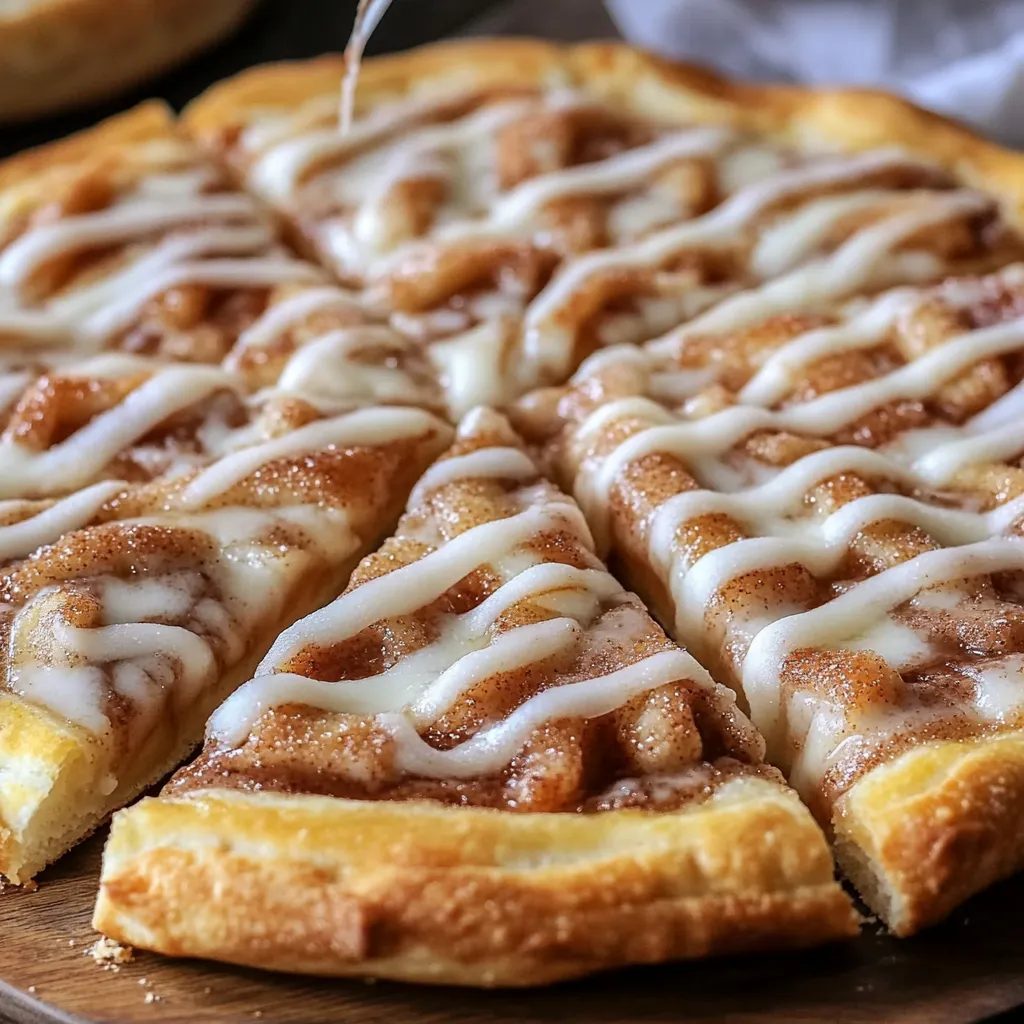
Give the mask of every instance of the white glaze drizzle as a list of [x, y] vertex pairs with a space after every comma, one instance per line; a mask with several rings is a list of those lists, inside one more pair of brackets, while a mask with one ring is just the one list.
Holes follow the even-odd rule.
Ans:
[[364, 49], [370, 37], [391, 4], [391, 0], [360, 0], [357, 9], [352, 31], [344, 53], [345, 68], [341, 89], [339, 113], [339, 129], [342, 136], [346, 136], [351, 131], [356, 89]]
[[504, 553], [528, 541], [543, 530], [564, 526], [565, 519], [580, 525], [582, 517], [574, 506], [562, 504], [529, 509], [509, 518], [483, 524], [465, 532], [417, 562], [371, 580], [283, 632], [257, 670], [257, 675], [272, 673], [275, 666], [284, 663], [307, 644], [336, 643], [359, 632], [380, 619], [411, 614], [434, 600], [479, 566], [495, 561]]
[[[652, 558], [658, 563], [671, 559], [668, 575], [675, 599], [679, 634], [692, 644], [698, 644], [705, 610], [716, 593], [730, 581], [751, 572], [794, 563], [803, 564], [820, 578], [834, 573], [841, 564], [853, 539], [871, 524], [892, 520], [918, 527], [945, 545], [965, 545], [1000, 535], [1024, 515], [1024, 498], [1019, 498], [986, 514], [938, 508], [899, 494], [873, 494], [851, 501], [819, 522], [805, 517], [787, 522], [775, 516], [770, 506], [757, 507], [756, 500], [763, 487], [743, 496], [713, 495], [727, 500], [707, 502], [707, 506], [754, 525], [755, 531], [764, 535], [741, 540], [709, 552], [684, 571], [672, 556], [671, 541], [679, 524], [688, 520], [703, 503], [696, 499], [688, 510], [683, 503], [666, 502], [658, 511], [651, 535]], [[746, 498], [742, 506], [747, 515], [738, 512], [731, 498]], [[710, 497], [713, 492], [689, 492], [685, 497], [703, 495]]]
[[[738, 293], [669, 335], [652, 343], [652, 349], [677, 345], [679, 341], [700, 334], [734, 331], [764, 320], [773, 315], [817, 308], [864, 288], [877, 278], [880, 267], [898, 245], [921, 230], [988, 207], [992, 200], [981, 194], [965, 190], [936, 194], [918, 209], [904, 210], [858, 231], [828, 257], [811, 263], [755, 289]], [[920, 267], [924, 279], [935, 277], [941, 266], [926, 260]], [[914, 276], [913, 266], [905, 266], [903, 276]], [[881, 283], [892, 283], [883, 277]]]
[[232, 359], [237, 363], [244, 353], [269, 346], [283, 334], [309, 316], [330, 310], [359, 310], [356, 297], [339, 288], [331, 287], [313, 287], [301, 291], [269, 307], [256, 321], [240, 334], [232, 352]]
[[155, 232], [189, 224], [239, 220], [252, 222], [259, 217], [258, 207], [250, 197], [236, 193], [229, 193], [146, 200], [120, 204], [96, 213], [67, 217], [32, 229], [13, 241], [0, 255], [0, 288], [19, 288], [41, 265], [57, 256], [81, 249], [122, 244]]
[[[189, 708], [201, 690], [216, 681], [220, 670], [242, 657], [258, 625], [278, 618], [290, 589], [313, 560], [335, 562], [351, 554], [359, 544], [343, 512], [310, 505], [275, 509], [227, 508], [195, 515], [164, 514], [117, 523], [126, 528], [143, 525], [209, 534], [215, 541], [215, 555], [197, 555], [188, 569], [168, 572], [141, 570], [128, 577], [96, 575], [89, 588], [100, 603], [100, 624], [87, 628], [67, 624], [60, 612], [67, 595], [56, 588], [43, 588], [14, 618], [12, 649], [21, 654], [13, 663], [8, 685], [15, 693], [96, 735], [110, 728], [104, 708], [110, 687], [132, 703], [128, 732], [130, 745], [146, 734], [169, 699], [177, 708]], [[31, 637], [18, 636], [23, 623], [30, 622], [39, 603], [51, 603], [58, 616], [44, 615], [39, 625], [53, 635], [52, 653], [68, 663], [44, 664], [33, 661]], [[282, 544], [280, 526], [302, 529], [296, 543]], [[218, 597], [201, 596], [208, 579], [215, 584]], [[143, 621], [149, 617], [173, 621]]]
[[[304, 398], [324, 412], [339, 411], [346, 405], [370, 403], [387, 403], [430, 404], [434, 397], [430, 383], [420, 381], [396, 363], [393, 352], [415, 359], [420, 348], [415, 343], [386, 327], [363, 325], [329, 331], [303, 344], [291, 355], [271, 391], [287, 393]], [[390, 352], [385, 360], [363, 361], [353, 357], [359, 349], [378, 346]]]
[[[853, 157], [824, 161], [806, 168], [781, 173], [739, 191], [709, 213], [691, 221], [660, 231], [630, 246], [586, 254], [565, 267], [531, 305], [527, 313], [525, 333], [527, 352], [541, 360], [572, 349], [566, 327], [558, 325], [559, 314], [593, 276], [604, 271], [654, 267], [686, 248], [727, 244], [772, 205], [816, 186], [854, 181], [872, 171], [889, 166], [902, 166], [910, 162], [905, 156], [887, 150]], [[904, 237], [937, 219], [946, 219], [987, 200], [972, 193], [956, 193], [956, 200], [935, 192], [933, 206], [927, 203], [921, 211], [898, 215], [853, 236], [817, 274], [818, 291], [841, 286], [839, 272], [881, 257]], [[831, 206], [826, 208], [827, 219], [838, 220], [844, 211]], [[867, 238], [854, 247], [852, 243], [866, 233]], [[866, 271], [860, 268], [861, 279]]]
[[[959, 336], [884, 376], [824, 394], [817, 398], [776, 411], [753, 406], [734, 406], [697, 421], [680, 422], [651, 401], [627, 399], [601, 406], [581, 427], [580, 438], [591, 436], [612, 421], [632, 415], [650, 416], [655, 409], [655, 424], [631, 436], [607, 455], [593, 477], [577, 481], [577, 498], [599, 523], [602, 519], [611, 485], [626, 466], [652, 453], [670, 454], [686, 459], [700, 476], [702, 460], [721, 455], [748, 434], [763, 429], [801, 432], [828, 437], [877, 407], [897, 399], [926, 398], [964, 369], [988, 357], [1009, 353], [1024, 347], [1024, 317]], [[932, 454], [931, 472], [946, 473], [947, 465]], [[1006, 440], [1001, 432], [978, 443], [981, 448]]]
[[[480, 605], [446, 623], [442, 640], [411, 654], [385, 673], [343, 683], [314, 680], [291, 673], [261, 673], [226, 701], [211, 720], [209, 733], [230, 746], [241, 743], [260, 716], [267, 710], [285, 703], [307, 704], [332, 712], [376, 715], [420, 701], [432, 685], [487, 642], [487, 632], [504, 612], [526, 599], [558, 611], [572, 592], [589, 595], [592, 601], [611, 600], [622, 594], [622, 587], [604, 570], [581, 569], [558, 563], [533, 564], [504, 583]], [[526, 626], [496, 636], [495, 642], [501, 640], [501, 650], [526, 659], [538, 634]], [[540, 635], [543, 641], [553, 640], [553, 651], [569, 640], [565, 618], [545, 621]], [[446, 690], [453, 678], [463, 679], [463, 690], [492, 674], [497, 663], [492, 652], [484, 673], [454, 673], [447, 676]], [[551, 628], [545, 623], [553, 621], [561, 624]]]
[[[39, 513], [9, 525], [0, 525], [0, 562], [25, 556], [44, 544], [51, 543], [67, 532], [78, 529], [90, 520], [106, 502], [124, 490], [126, 484], [122, 481], [102, 481], [75, 493], [57, 502]], [[9, 510], [17, 511], [24, 501], [0, 502], [0, 519], [4, 518], [4, 513]]]
[[[679, 651], [662, 652], [603, 677], [551, 687], [527, 699], [498, 724], [488, 726], [441, 757], [416, 732], [438, 720], [467, 693], [489, 678], [555, 657], [571, 657], [602, 602], [623, 600], [623, 589], [606, 571], [538, 561], [513, 554], [537, 534], [568, 527], [590, 539], [576, 509], [557, 496], [551, 497], [513, 516], [475, 526], [417, 561], [370, 580], [282, 634], [250, 682], [234, 693], [209, 721], [208, 736], [227, 748], [241, 744], [265, 711], [284, 704], [302, 704], [335, 713], [375, 715], [378, 725], [394, 739], [396, 762], [401, 771], [437, 778], [471, 778], [489, 775], [508, 762], [535, 729], [560, 717], [593, 717], [611, 712], [635, 695], [683, 678], [715, 689], [710, 677], [691, 657]], [[476, 608], [443, 621], [439, 638], [384, 672], [366, 679], [332, 683], [274, 670], [305, 646], [336, 643], [381, 620], [410, 614], [433, 601], [482, 564], [513, 575]], [[517, 449], [495, 447], [450, 459], [421, 484], [415, 500], [454, 481], [472, 476], [501, 479], [526, 468]], [[489, 636], [490, 627], [512, 606], [529, 599], [564, 613]]]
[[170, 267], [145, 281], [136, 283], [132, 292], [113, 302], [84, 321], [82, 334], [95, 345], [104, 341], [117, 332], [126, 328], [137, 318], [140, 308], [149, 300], [171, 289], [189, 285], [200, 285], [215, 288], [267, 288], [290, 283], [313, 283], [319, 280], [319, 272], [309, 265], [297, 260], [283, 257], [241, 259], [209, 259], [202, 261], [186, 262]]
[[374, 408], [358, 410], [343, 417], [315, 421], [282, 436], [232, 452], [205, 469], [187, 485], [181, 497], [187, 507], [199, 507], [219, 497], [272, 461], [313, 454], [318, 451], [365, 445], [380, 446], [428, 432], [437, 427], [438, 421], [430, 414], [421, 410], [408, 408]]
[[394, 712], [381, 715], [379, 721], [396, 742], [396, 764], [399, 769], [411, 775], [427, 777], [471, 779], [493, 774], [511, 760], [533, 732], [547, 723], [562, 718], [594, 718], [610, 713], [634, 697], [677, 680], [688, 679], [709, 687], [716, 687], [704, 669], [684, 650], [661, 651], [634, 664], [601, 677], [553, 687], [531, 697], [500, 722], [485, 728], [460, 745], [445, 751], [434, 748], [419, 736], [412, 720], [406, 715]]
[[[525, 181], [497, 198], [492, 204], [488, 216], [480, 220], [448, 225], [437, 232], [434, 240], [447, 243], [474, 237], [518, 233], [546, 205], [563, 198], [579, 195], [597, 195], [636, 188], [659, 169], [672, 162], [695, 157], [714, 155], [735, 138], [734, 132], [716, 128], [697, 128], [667, 134], [649, 144], [626, 150], [602, 161], [570, 167], [538, 175]], [[396, 262], [402, 255], [397, 253], [388, 263]]]
[[495, 447], [484, 449], [479, 449], [463, 455], [443, 459], [434, 463], [419, 480], [409, 500], [409, 508], [414, 508], [423, 503], [430, 492], [437, 490], [451, 483], [475, 478], [501, 480], [527, 480], [537, 477], [537, 468], [531, 459], [520, 449], [512, 447]]
[[239, 385], [235, 377], [214, 367], [180, 366], [162, 369], [133, 390], [117, 405], [94, 418], [65, 440], [42, 451], [33, 451], [13, 440], [5, 440], [0, 446], [0, 497], [48, 494], [84, 486], [92, 481], [114, 457], [168, 418], [219, 390], [236, 390]]
[[848, 322], [803, 333], [771, 353], [757, 371], [738, 393], [737, 397], [740, 402], [765, 406], [773, 405], [791, 391], [805, 369], [817, 360], [855, 349], [868, 347], [880, 343], [897, 318], [914, 300], [914, 293], [904, 290], [886, 294], [868, 310]]
[[[100, 211], [68, 216], [29, 229], [0, 252], [0, 328], [17, 337], [64, 340], [81, 349], [94, 349], [137, 318], [147, 301], [169, 289], [191, 284], [222, 288], [236, 287], [263, 288], [294, 281], [313, 282], [320, 278], [317, 270], [274, 251], [275, 237], [270, 223], [251, 197], [238, 193], [202, 193], [211, 175], [206, 167], [175, 175], [166, 175], [168, 187], [160, 187], [159, 173], [143, 179], [139, 187]], [[25, 285], [42, 266], [55, 258], [83, 250], [107, 248], [125, 245], [125, 262], [97, 280], [81, 285], [75, 283], [38, 303], [29, 302], [22, 293]]]
[[1024, 569], [1024, 542], [1011, 539], [989, 539], [972, 544], [927, 552], [866, 579], [832, 600], [811, 610], [784, 617], [764, 627], [754, 638], [743, 663], [743, 689], [750, 705], [752, 718], [771, 743], [780, 730], [780, 675], [787, 655], [803, 647], [818, 649], [838, 645], [842, 640], [862, 634], [867, 626], [926, 588], [983, 574]]

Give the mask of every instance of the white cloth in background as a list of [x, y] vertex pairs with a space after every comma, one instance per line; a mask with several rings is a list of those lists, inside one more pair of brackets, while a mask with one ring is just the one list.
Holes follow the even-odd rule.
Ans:
[[985, 134], [1008, 143], [1024, 145], [1024, 0], [605, 0], [612, 15], [628, 40], [668, 56], [693, 60], [740, 78], [813, 84], [874, 86], [898, 92], [926, 107], [967, 122]]

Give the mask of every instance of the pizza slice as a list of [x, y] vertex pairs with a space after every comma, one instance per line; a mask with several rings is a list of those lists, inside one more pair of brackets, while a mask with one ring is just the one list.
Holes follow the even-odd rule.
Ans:
[[970, 894], [1024, 866], [1024, 474], [1023, 470], [1024, 266], [1017, 264], [987, 275], [954, 277], [926, 288], [903, 288], [836, 307], [819, 317], [782, 316], [756, 292], [746, 294], [749, 324], [706, 335], [698, 325], [646, 347], [609, 350], [589, 359], [568, 386], [533, 395], [520, 410], [521, 427], [546, 448], [551, 467], [578, 496], [600, 541], [676, 636], [737, 691], [768, 744], [768, 761], [780, 767], [834, 837], [840, 864], [896, 933], [905, 935], [941, 918]]
[[213, 88], [186, 111], [185, 127], [243, 183], [286, 217], [297, 241], [387, 317], [395, 333], [424, 343], [456, 417], [479, 402], [504, 405], [532, 386], [561, 383], [586, 355], [605, 345], [646, 341], [692, 319], [742, 320], [746, 289], [759, 288], [777, 309], [815, 314], [854, 293], [937, 279], [950, 270], [988, 270], [1024, 253], [1023, 245], [995, 200], [976, 186], [1007, 181], [999, 154], [939, 123], [922, 132], [917, 115], [889, 100], [865, 118], [853, 98], [746, 89], [612, 46], [564, 48], [528, 41], [495, 41], [441, 46], [365, 63], [359, 73], [355, 119], [346, 135], [336, 129], [344, 63], [339, 57], [254, 69]]
[[161, 793], [117, 814], [106, 850], [95, 927], [116, 939], [173, 955], [198, 956], [281, 970], [476, 985], [534, 985], [614, 966], [743, 949], [804, 946], [856, 933], [857, 917], [834, 876], [827, 844], [807, 810], [762, 757], [763, 742], [726, 689], [664, 634], [642, 606], [600, 564], [578, 506], [543, 478], [504, 418], [479, 409], [463, 420], [455, 446], [420, 479], [396, 534], [360, 564], [343, 596], [283, 632], [256, 672], [210, 718], [205, 749]]
[[60, 378], [21, 403], [0, 449], [4, 496], [0, 506], [0, 869], [11, 881], [24, 882], [183, 759], [198, 741], [209, 712], [248, 676], [280, 629], [339, 593], [360, 556], [387, 533], [416, 478], [451, 438], [448, 426], [426, 411], [406, 407], [364, 408], [330, 418], [295, 398], [271, 397], [256, 410], [231, 388], [231, 377], [216, 367], [170, 367], [144, 378], [120, 398], [109, 380]]

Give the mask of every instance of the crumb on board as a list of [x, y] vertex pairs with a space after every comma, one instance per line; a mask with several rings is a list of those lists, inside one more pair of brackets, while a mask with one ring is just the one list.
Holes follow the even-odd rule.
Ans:
[[135, 956], [132, 947], [124, 945], [106, 937], [101, 937], [85, 950], [86, 955], [90, 955], [96, 963], [107, 969], [116, 968], [123, 964], [130, 963]]
[[144, 1001], [145, 1004], [151, 1004], [160, 1001], [162, 997], [154, 992], [152, 991], [148, 991], [145, 996]]
[[37, 990], [35, 985], [30, 985], [27, 990], [29, 994], [35, 994]]
[[25, 892], [34, 892], [38, 890], [39, 886], [35, 880], [29, 880], [21, 884], [21, 889]]

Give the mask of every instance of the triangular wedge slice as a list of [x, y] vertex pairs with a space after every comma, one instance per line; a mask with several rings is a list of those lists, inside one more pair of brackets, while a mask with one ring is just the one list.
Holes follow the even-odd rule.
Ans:
[[176, 775], [162, 794], [117, 814], [106, 850], [94, 926], [116, 939], [173, 955], [198, 956], [280, 970], [476, 985], [530, 985], [620, 965], [747, 949], [807, 946], [855, 933], [858, 918], [835, 878], [827, 844], [808, 811], [763, 759], [763, 742], [725, 688], [673, 642], [600, 563], [576, 504], [541, 477], [506, 420], [478, 409], [463, 421], [456, 445], [420, 479], [395, 535], [359, 565], [344, 596], [283, 632], [258, 670], [210, 719], [203, 755]]
[[[0, 745], [0, 871], [14, 881], [25, 881], [96, 826], [105, 816], [175, 767], [201, 738], [203, 725], [214, 706], [247, 678], [280, 629], [339, 593], [359, 558], [385, 535], [418, 475], [450, 440], [450, 428], [426, 412], [405, 408], [363, 409], [341, 417], [320, 419], [306, 406], [303, 425], [289, 431], [284, 409], [272, 403], [253, 421], [230, 430], [207, 409], [207, 418], [181, 416], [146, 448], [126, 429], [114, 466], [136, 477], [136, 483], [111, 477], [110, 451], [100, 452], [82, 487], [53, 500], [17, 498], [0, 502]], [[81, 468], [100, 448], [87, 425], [62, 442]], [[122, 402], [105, 411], [107, 441], [132, 417]], [[232, 450], [217, 460], [204, 455], [197, 437], [208, 430]], [[144, 465], [165, 465], [159, 454], [178, 454], [176, 467], [152, 480], [140, 479]], [[23, 453], [22, 471], [40, 465], [51, 449]], [[56, 481], [39, 474], [40, 490], [68, 491]]]
[[832, 308], [817, 321], [775, 314], [756, 293], [743, 294], [751, 323], [705, 334], [700, 327], [644, 349], [616, 348], [587, 361], [569, 386], [532, 396], [522, 411], [522, 429], [546, 440], [550, 465], [581, 502], [600, 542], [674, 634], [738, 692], [767, 742], [768, 754], [835, 838], [839, 863], [894, 931], [905, 935], [937, 921], [978, 890], [1024, 867], [1024, 435], [1020, 420], [1024, 399], [1024, 265], [1014, 264], [994, 273], [950, 278], [935, 286], [899, 289]]

